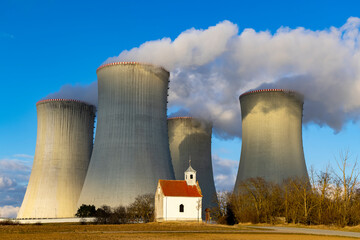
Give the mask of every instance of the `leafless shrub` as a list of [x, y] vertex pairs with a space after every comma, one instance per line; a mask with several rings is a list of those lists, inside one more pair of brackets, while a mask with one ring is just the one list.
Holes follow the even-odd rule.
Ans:
[[351, 156], [350, 151], [341, 151], [336, 159], [337, 169], [333, 170], [328, 166], [322, 171], [316, 172], [312, 169], [309, 170], [310, 179], [300, 179], [298, 178], [288, 179], [280, 185], [267, 182], [261, 178], [249, 179], [241, 183], [234, 193], [218, 193], [219, 203], [216, 209], [217, 217], [219, 223], [229, 223], [229, 219], [240, 222], [267, 223], [288, 222], [288, 223], [319, 224], [345, 226], [351, 226], [360, 224], [360, 195], [358, 159]]
[[0, 225], [19, 225], [21, 224], [17, 221], [16, 221], [9, 219], [5, 219], [7, 220], [0, 221]]
[[144, 194], [146, 195], [141, 195], [137, 197], [133, 203], [128, 207], [128, 211], [130, 219], [135, 222], [147, 222], [154, 221], [154, 194]]
[[149, 222], [154, 220], [154, 194], [144, 194], [146, 195], [141, 195], [136, 198], [134, 202], [127, 207], [121, 206], [113, 209], [109, 206], [104, 205], [96, 210], [96, 219], [95, 224], [123, 224], [130, 223]]

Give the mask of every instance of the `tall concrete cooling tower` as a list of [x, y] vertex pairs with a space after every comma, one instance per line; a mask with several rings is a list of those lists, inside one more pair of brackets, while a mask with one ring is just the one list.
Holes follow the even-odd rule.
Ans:
[[151, 65], [131, 62], [120, 62], [100, 66], [97, 71], [98, 79], [98, 117], [94, 148], [84, 186], [78, 204], [92, 204], [98, 207], [105, 204], [114, 207], [131, 204], [138, 195], [156, 192], [158, 179], [174, 179], [169, 149], [166, 112], [167, 108], [167, 97], [169, 73], [162, 68]]
[[191, 165], [197, 172], [197, 178], [202, 191], [203, 199], [203, 209], [210, 208], [216, 206], [217, 197], [214, 182], [212, 165], [211, 148], [212, 124], [202, 120], [190, 117], [177, 117], [168, 119], [169, 139], [171, 156], [176, 180], [184, 180], [184, 172], [189, 166], [189, 157], [191, 157]]
[[24, 199], [17, 218], [56, 218], [73, 217], [77, 210], [77, 203], [85, 178], [92, 150], [95, 111], [95, 107], [75, 100], [53, 99], [40, 101], [36, 104], [37, 108], [38, 123], [36, 149], [32, 171]]
[[242, 117], [242, 144], [241, 155], [237, 178], [235, 186], [235, 192], [241, 181], [251, 178], [261, 177], [268, 181], [275, 183], [280, 184], [286, 179], [291, 178], [308, 178], [307, 170], [304, 157], [302, 138], [302, 126], [303, 96], [298, 93], [281, 89], [264, 89], [245, 93], [240, 96], [240, 100]]

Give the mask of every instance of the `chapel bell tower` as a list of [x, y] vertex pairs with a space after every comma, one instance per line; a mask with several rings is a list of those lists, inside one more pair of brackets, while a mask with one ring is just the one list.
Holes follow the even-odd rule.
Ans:
[[191, 166], [191, 157], [189, 160], [189, 167], [184, 173], [185, 176], [184, 177], [187, 183], [187, 185], [196, 185], [196, 172]]

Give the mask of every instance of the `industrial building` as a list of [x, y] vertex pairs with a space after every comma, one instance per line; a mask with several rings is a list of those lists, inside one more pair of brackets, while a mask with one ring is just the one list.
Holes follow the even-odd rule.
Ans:
[[87, 170], [92, 150], [95, 111], [95, 107], [76, 100], [57, 99], [42, 100], [36, 104], [38, 120], [37, 138], [35, 154], [31, 175], [23, 202], [18, 214], [17, 218], [60, 218], [73, 217], [77, 210], [77, 203], [83, 184]]
[[98, 110], [97, 127], [93, 151], [88, 171], [78, 204], [92, 204], [99, 207], [105, 204], [114, 207], [121, 205], [127, 205], [133, 202], [138, 195], [152, 193], [156, 190], [158, 179], [174, 179], [174, 175], [169, 148], [167, 122], [167, 97], [169, 78], [169, 72], [162, 68], [153, 65], [130, 62], [118, 62], [100, 66], [97, 70], [98, 80]]
[[211, 150], [212, 124], [209, 122], [204, 120], [191, 117], [175, 117], [168, 119], [168, 131], [171, 156], [176, 180], [181, 180], [184, 176], [184, 172], [188, 167], [190, 157], [191, 159], [191, 163], [194, 168], [198, 170], [197, 178], [202, 189], [203, 201], [202, 199], [203, 209], [207, 208], [211, 208], [217, 205], [216, 189], [215, 188], [212, 165]]
[[245, 93], [240, 96], [240, 100], [242, 119], [242, 142], [241, 155], [235, 187], [235, 192], [241, 182], [247, 179], [259, 177], [277, 184], [281, 184], [285, 179], [292, 178], [299, 178], [308, 179], [307, 170], [304, 157], [302, 138], [303, 96], [297, 92], [280, 89], [264, 89]]

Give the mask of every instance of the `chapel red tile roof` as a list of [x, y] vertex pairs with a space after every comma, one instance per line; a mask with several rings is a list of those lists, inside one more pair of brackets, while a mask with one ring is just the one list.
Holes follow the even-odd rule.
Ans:
[[165, 196], [173, 196], [194, 197], [202, 197], [201, 191], [199, 186], [197, 185], [199, 184], [195, 185], [192, 186], [187, 184], [185, 180], [159, 180], [159, 183]]

